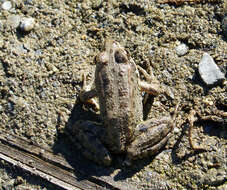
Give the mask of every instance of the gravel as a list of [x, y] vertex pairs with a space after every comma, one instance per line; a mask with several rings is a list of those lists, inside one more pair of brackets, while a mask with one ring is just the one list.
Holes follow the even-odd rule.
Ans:
[[178, 45], [175, 49], [178, 56], [182, 56], [188, 53], [189, 48], [187, 48], [189, 47], [185, 44], [182, 43]]
[[[105, 38], [110, 37], [121, 43], [125, 47], [136, 63], [148, 71], [151, 66], [154, 75], [169, 93], [160, 95], [149, 101], [152, 105], [147, 118], [158, 117], [172, 113], [177, 101], [182, 101], [178, 114], [177, 112], [175, 131], [159, 155], [142, 160], [135, 161], [130, 168], [125, 168], [120, 165], [112, 166], [110, 175], [115, 179], [139, 186], [141, 190], [154, 188], [153, 182], [164, 189], [196, 190], [201, 189], [222, 189], [226, 187], [223, 181], [226, 176], [226, 140], [223, 136], [227, 131], [215, 123], [208, 123], [211, 130], [206, 131], [206, 123], [196, 121], [193, 131], [193, 139], [196, 144], [209, 145], [213, 151], [198, 153], [191, 150], [188, 140], [188, 123], [186, 119], [191, 109], [198, 109], [203, 117], [212, 114], [215, 105], [221, 111], [226, 111], [226, 106], [221, 103], [226, 102], [227, 82], [215, 86], [211, 89], [191, 80], [205, 52], [213, 57], [219, 77], [207, 79], [209, 84], [216, 80], [222, 80], [227, 61], [227, 49], [226, 40], [220, 34], [225, 31], [225, 20], [221, 20], [225, 14], [224, 5], [225, 0], [210, 2], [187, 3], [176, 6], [169, 4], [160, 4], [156, 1], [140, 0], [98, 1], [67, 1], [27, 0], [25, 1], [12, 1], [12, 8], [8, 11], [1, 8], [0, 29], [1, 34], [0, 47], [0, 129], [29, 140], [33, 143], [51, 148], [55, 151], [56, 144], [63, 141], [60, 154], [65, 157], [68, 153], [71, 161], [74, 150], [75, 155], [80, 155], [71, 141], [65, 136], [70, 118], [78, 116], [73, 112], [77, 107], [76, 101], [82, 85], [83, 72], [87, 74], [88, 84], [92, 79], [95, 69], [94, 58], [102, 49], [102, 45]], [[17, 185], [14, 189], [56, 189], [56, 187], [45, 181], [24, 172], [15, 171], [15, 167], [0, 163], [0, 188], [11, 184], [11, 180], [21, 176], [24, 181], [21, 185]], [[87, 120], [92, 119], [88, 113], [83, 118]], [[213, 64], [213, 60], [209, 57], [209, 63]], [[174, 49], [180, 44], [180, 50]], [[89, 169], [95, 164], [90, 163]]]

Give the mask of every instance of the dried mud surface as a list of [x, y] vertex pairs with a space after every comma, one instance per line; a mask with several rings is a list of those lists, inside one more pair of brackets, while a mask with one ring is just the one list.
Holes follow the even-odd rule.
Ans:
[[[198, 64], [204, 52], [209, 53], [223, 72], [226, 73], [227, 63], [227, 41], [224, 37], [221, 27], [221, 21], [227, 10], [224, 4], [224, 0], [200, 3], [186, 3], [177, 6], [169, 4], [160, 4], [154, 1], [141, 0], [137, 1], [72, 1], [22, 0], [20, 1], [12, 1], [12, 7], [9, 11], [1, 10], [0, 17], [0, 129], [20, 136], [40, 145], [49, 147], [66, 157], [72, 157], [80, 159], [81, 155], [68, 140], [67, 125], [69, 121], [75, 119], [76, 100], [82, 85], [82, 74], [86, 72], [91, 80], [95, 67], [93, 60], [96, 54], [100, 51], [105, 38], [110, 37], [121, 43], [130, 53], [136, 63], [146, 69], [151, 65], [155, 76], [168, 90], [169, 96], [162, 94], [155, 98], [150, 111], [148, 117], [156, 117], [172, 112], [177, 101], [181, 100], [181, 107], [177, 115], [176, 124], [173, 135], [163, 150], [157, 155], [151, 158], [137, 161], [129, 168], [121, 167], [117, 158], [113, 166], [107, 169], [95, 165], [91, 162], [85, 161], [89, 167], [94, 168], [92, 175], [102, 175], [103, 170], [109, 171], [104, 175], [112, 175], [115, 181], [124, 181], [135, 185], [140, 189], [226, 189], [227, 170], [226, 163], [227, 136], [226, 123], [206, 122], [196, 122], [193, 131], [193, 139], [196, 144], [203, 146], [209, 150], [205, 152], [193, 152], [189, 145], [188, 136], [188, 123], [186, 119], [191, 109], [199, 110], [203, 116], [211, 114], [214, 107], [226, 112], [227, 108], [227, 82], [212, 87], [207, 87], [198, 76]], [[16, 189], [57, 189], [49, 183], [34, 182], [33, 176], [24, 175], [13, 169], [1, 160], [0, 175], [0, 188], [8, 189], [10, 185]], [[36, 24], [31, 32], [25, 33], [19, 30], [17, 18], [30, 17], [35, 18]], [[176, 55], [175, 47], [180, 43], [185, 43], [189, 48], [188, 54], [181, 56]]]

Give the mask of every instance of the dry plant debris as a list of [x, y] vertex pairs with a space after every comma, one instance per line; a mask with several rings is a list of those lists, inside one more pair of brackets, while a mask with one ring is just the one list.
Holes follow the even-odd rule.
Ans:
[[157, 2], [162, 4], [166, 3], [177, 4], [175, 5], [180, 5], [186, 2], [191, 3], [209, 3], [220, 2], [220, 0], [158, 0]]

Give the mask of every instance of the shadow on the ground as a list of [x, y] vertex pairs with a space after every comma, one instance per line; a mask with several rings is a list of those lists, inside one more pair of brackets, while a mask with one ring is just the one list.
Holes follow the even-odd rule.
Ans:
[[[85, 179], [90, 180], [94, 180], [93, 176], [100, 177], [107, 176], [111, 179], [116, 182], [132, 177], [136, 173], [143, 169], [146, 166], [151, 163], [155, 156], [149, 158], [136, 161], [129, 167], [123, 166], [122, 164], [125, 158], [124, 155], [113, 155], [113, 162], [111, 166], [107, 167], [101, 166], [96, 164], [92, 161], [87, 160], [82, 154], [82, 150], [78, 149], [74, 144], [73, 141], [76, 140], [71, 132], [74, 125], [76, 121], [83, 120], [87, 120], [97, 122], [101, 122], [99, 115], [90, 110], [85, 111], [82, 103], [76, 102], [73, 109], [70, 117], [66, 125], [64, 133], [60, 133], [54, 146], [53, 149], [55, 153], [60, 153], [74, 169], [75, 174], [78, 180], [83, 180]], [[187, 135], [186, 132], [189, 126], [185, 123], [181, 134], [178, 138], [173, 148], [171, 153], [173, 164], [180, 164], [184, 161], [197, 154], [204, 152], [205, 151], [189, 151], [182, 157], [177, 157], [177, 152], [183, 137]], [[222, 134], [222, 131], [218, 130], [210, 131], [203, 130], [209, 135], [221, 136], [218, 134]], [[184, 147], [187, 149], [189, 147]]]
[[[151, 157], [146, 159], [135, 161], [132, 166], [128, 167], [122, 165], [125, 155], [113, 155], [113, 162], [110, 167], [106, 167], [98, 165], [93, 162], [88, 160], [83, 156], [81, 152], [72, 142], [73, 139], [70, 140], [70, 135], [71, 128], [76, 121], [81, 120], [86, 120], [98, 122], [102, 122], [101, 121], [98, 115], [91, 111], [84, 111], [82, 103], [76, 102], [63, 134], [59, 135], [57, 140], [53, 148], [55, 153], [60, 153], [75, 170], [75, 174], [78, 178], [79, 181], [84, 179], [91, 180], [91, 176], [101, 177], [104, 176], [114, 176], [110, 178], [114, 181], [124, 180], [132, 176], [136, 173], [142, 169], [151, 162], [154, 157]], [[116, 169], [120, 169], [118, 173], [115, 176], [111, 175]]]
[[[208, 152], [210, 151], [208, 147], [207, 146], [207, 150], [205, 149], [196, 150], [192, 150], [192, 148], [190, 148], [191, 150], [187, 153], [180, 157], [179, 157], [177, 153], [180, 148], [180, 145], [184, 136], [188, 136], [187, 132], [189, 129], [189, 124], [184, 124], [183, 127], [181, 135], [178, 138], [176, 142], [173, 147], [171, 154], [172, 160], [173, 160], [173, 164], [180, 164], [185, 161], [189, 159], [189, 158], [201, 153]], [[218, 136], [216, 137], [227, 139], [226, 128], [225, 130], [224, 124], [222, 124], [212, 121], [205, 121], [201, 120], [194, 123], [195, 126], [200, 125], [204, 126], [203, 127], [204, 134], [211, 136]], [[189, 142], [189, 137], [187, 137], [187, 138]], [[187, 147], [184, 148], [187, 149]], [[194, 130], [196, 130], [195, 128]], [[202, 144], [201, 146], [203, 146]]]
[[[182, 163], [183, 162], [187, 160], [191, 157], [197, 154], [199, 154], [206, 151], [203, 150], [193, 151], [193, 150], [188, 153], [184, 154], [183, 156], [179, 157], [177, 153], [180, 148], [179, 149], [180, 145], [180, 144], [184, 136], [189, 136], [186, 133], [187, 129], [188, 131], [189, 125], [185, 124], [184, 123], [181, 135], [179, 136], [176, 142], [173, 147], [171, 154], [172, 160], [173, 160], [173, 164], [177, 165]], [[187, 149], [186, 146], [185, 149]]]

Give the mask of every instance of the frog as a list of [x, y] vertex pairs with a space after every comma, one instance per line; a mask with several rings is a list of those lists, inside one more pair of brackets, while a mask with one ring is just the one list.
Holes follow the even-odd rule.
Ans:
[[[169, 115], [158, 118], [153, 118], [143, 121], [143, 99], [142, 92], [146, 92], [150, 95], [155, 96], [159, 95], [163, 90], [159, 82], [153, 75], [149, 75], [146, 70], [136, 64], [127, 50], [116, 41], [112, 39], [106, 39], [104, 45], [104, 50], [96, 56], [94, 60], [96, 65], [94, 81], [94, 85], [86, 85], [86, 74], [83, 78], [83, 89], [80, 93], [79, 98], [81, 102], [95, 105], [100, 112], [102, 123], [90, 121], [80, 120], [75, 123], [73, 127], [73, 132], [82, 150], [83, 155], [88, 159], [93, 161], [97, 164], [107, 166], [111, 165], [113, 158], [112, 154], [126, 154], [125, 161], [128, 165], [134, 160], [144, 158], [156, 154], [166, 143], [170, 137], [174, 126], [174, 118]], [[140, 73], [144, 75], [145, 80], [141, 80]], [[96, 96], [100, 102], [95, 101]], [[174, 114], [176, 112], [176, 106]]]

